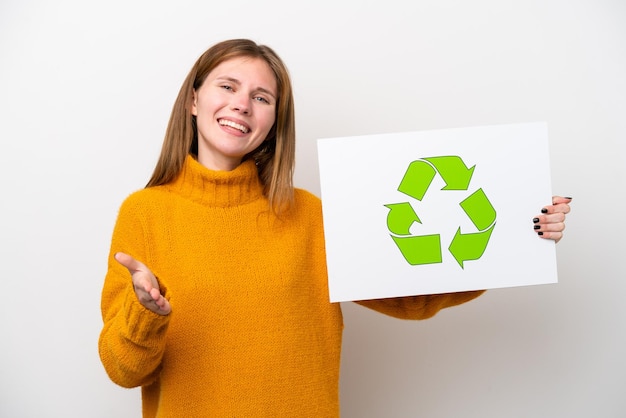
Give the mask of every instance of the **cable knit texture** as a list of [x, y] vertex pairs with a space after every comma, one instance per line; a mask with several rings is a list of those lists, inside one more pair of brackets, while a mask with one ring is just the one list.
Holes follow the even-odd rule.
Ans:
[[[339, 417], [338, 389], [342, 326], [341, 305], [329, 303], [320, 200], [312, 194], [296, 188], [294, 208], [279, 219], [271, 214], [253, 162], [249, 161], [230, 172], [208, 170], [189, 156], [179, 177], [170, 184], [144, 189], [130, 195], [122, 204], [114, 231], [102, 299], [103, 327], [99, 343], [101, 360], [111, 380], [124, 387], [142, 387], [143, 417]], [[171, 303], [172, 313], [163, 317], [145, 309], [137, 300], [128, 271], [113, 259], [115, 252], [125, 252], [147, 265], [158, 278], [162, 292]], [[478, 296], [480, 291], [458, 294], [359, 302], [365, 306], [399, 318], [417, 319], [430, 317], [443, 307], [456, 305]]]

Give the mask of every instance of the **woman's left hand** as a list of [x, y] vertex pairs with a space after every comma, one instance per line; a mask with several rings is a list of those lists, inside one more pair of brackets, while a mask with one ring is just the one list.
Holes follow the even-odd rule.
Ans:
[[565, 228], [565, 222], [566, 216], [570, 211], [570, 203], [572, 199], [571, 197], [566, 197], [554, 196], [552, 199], [552, 205], [545, 206], [541, 211], [542, 214], [533, 219], [534, 228], [540, 237], [546, 239], [551, 239], [558, 243], [563, 236], [563, 231]]

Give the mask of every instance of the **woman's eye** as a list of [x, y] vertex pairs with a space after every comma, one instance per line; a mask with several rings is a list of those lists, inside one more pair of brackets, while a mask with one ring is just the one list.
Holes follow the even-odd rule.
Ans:
[[226, 90], [232, 90], [232, 87], [227, 85], [223, 85], [220, 87]]
[[269, 104], [269, 101], [263, 97], [256, 97], [255, 100], [268, 104]]

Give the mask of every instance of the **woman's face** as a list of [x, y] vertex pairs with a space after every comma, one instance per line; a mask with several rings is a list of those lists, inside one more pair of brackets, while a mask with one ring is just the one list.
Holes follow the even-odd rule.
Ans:
[[209, 169], [216, 170], [232, 170], [240, 164], [244, 156], [257, 148], [266, 138], [275, 121], [276, 103], [278, 95], [276, 79], [268, 64], [263, 59], [244, 57], [229, 59], [220, 64], [211, 71], [199, 89], [195, 90], [191, 112], [195, 115], [198, 135], [198, 161]]

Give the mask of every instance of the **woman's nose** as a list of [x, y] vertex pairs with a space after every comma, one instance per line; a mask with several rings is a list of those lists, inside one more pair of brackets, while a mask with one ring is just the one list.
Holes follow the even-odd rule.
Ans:
[[237, 94], [233, 96], [233, 100], [231, 104], [233, 110], [237, 111], [241, 113], [248, 114], [250, 113], [250, 99], [243, 94]]

